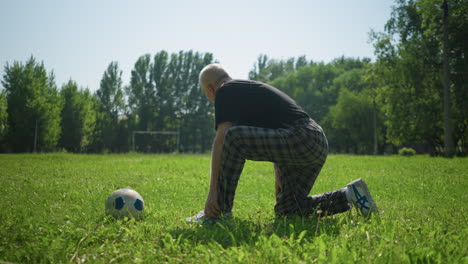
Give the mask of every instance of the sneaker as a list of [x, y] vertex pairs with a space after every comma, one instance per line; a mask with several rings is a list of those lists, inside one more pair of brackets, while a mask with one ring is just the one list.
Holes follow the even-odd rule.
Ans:
[[346, 190], [346, 195], [349, 202], [354, 206], [358, 208], [362, 215], [367, 216], [371, 213], [377, 213], [378, 211], [377, 207], [371, 196], [370, 192], [365, 182], [361, 178], [351, 182], [347, 185]]
[[210, 218], [206, 216], [205, 215], [204, 210], [202, 210], [195, 215], [191, 217], [186, 218], [186, 222], [189, 223], [208, 224], [213, 224], [218, 221], [224, 219], [232, 217], [232, 212], [225, 213], [221, 216], [216, 218]]

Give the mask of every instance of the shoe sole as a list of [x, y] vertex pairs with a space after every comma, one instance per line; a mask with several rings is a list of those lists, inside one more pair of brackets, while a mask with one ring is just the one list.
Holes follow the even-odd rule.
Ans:
[[232, 217], [232, 212], [228, 212], [217, 218], [209, 218], [205, 216], [204, 211], [205, 210], [201, 210], [200, 212], [193, 216], [192, 217], [186, 218], [186, 222], [189, 223], [208, 224], [213, 224], [218, 221], [225, 219], [228, 219]]
[[191, 217], [186, 218], [186, 222], [189, 223], [197, 223], [202, 224], [207, 218], [204, 214], [204, 210], [201, 210], [200, 212], [195, 215]]

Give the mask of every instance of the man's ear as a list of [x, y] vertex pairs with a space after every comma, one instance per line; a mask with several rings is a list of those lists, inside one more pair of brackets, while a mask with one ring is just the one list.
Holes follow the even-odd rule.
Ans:
[[213, 96], [214, 97], [216, 89], [215, 89], [214, 85], [210, 84], [208, 86], [208, 90]]

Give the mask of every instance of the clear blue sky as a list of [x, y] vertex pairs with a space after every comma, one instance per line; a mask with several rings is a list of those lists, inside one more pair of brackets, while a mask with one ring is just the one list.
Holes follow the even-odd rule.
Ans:
[[380, 32], [389, 18], [394, 0], [257, 0], [237, 0], [233, 1], [213, 0], [161, 0], [82, 0], [78, 1], [56, 0], [6, 0], [0, 2], [0, 74], [2, 80], [6, 63], [25, 61], [32, 55], [44, 63], [48, 71], [53, 70], [59, 87], [71, 78], [83, 87], [87, 87], [94, 91], [98, 88], [103, 73], [111, 61], [117, 61], [123, 71], [123, 82], [128, 85], [131, 70], [138, 57], [148, 53], [153, 55], [162, 50], [170, 52], [187, 51], [211, 52], [235, 78], [246, 78], [260, 54], [267, 54], [270, 58], [283, 59], [305, 55], [308, 60], [328, 62], [340, 56], [374, 58], [372, 45], [368, 41], [368, 32], [372, 29]]

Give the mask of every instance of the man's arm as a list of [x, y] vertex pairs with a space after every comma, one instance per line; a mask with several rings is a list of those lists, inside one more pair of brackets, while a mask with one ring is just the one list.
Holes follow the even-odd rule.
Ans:
[[282, 189], [282, 178], [280, 169], [278, 165], [279, 164], [274, 163], [275, 177], [275, 196], [276, 198], [281, 191]]
[[205, 206], [205, 215], [212, 218], [218, 217], [221, 213], [221, 209], [217, 199], [218, 194], [217, 191], [217, 186], [220, 166], [220, 162], [222, 149], [224, 142], [225, 135], [227, 131], [234, 124], [230, 122], [224, 122], [219, 124], [217, 130], [216, 135], [214, 139], [212, 150], [211, 169], [211, 176], [210, 187], [208, 197]]

